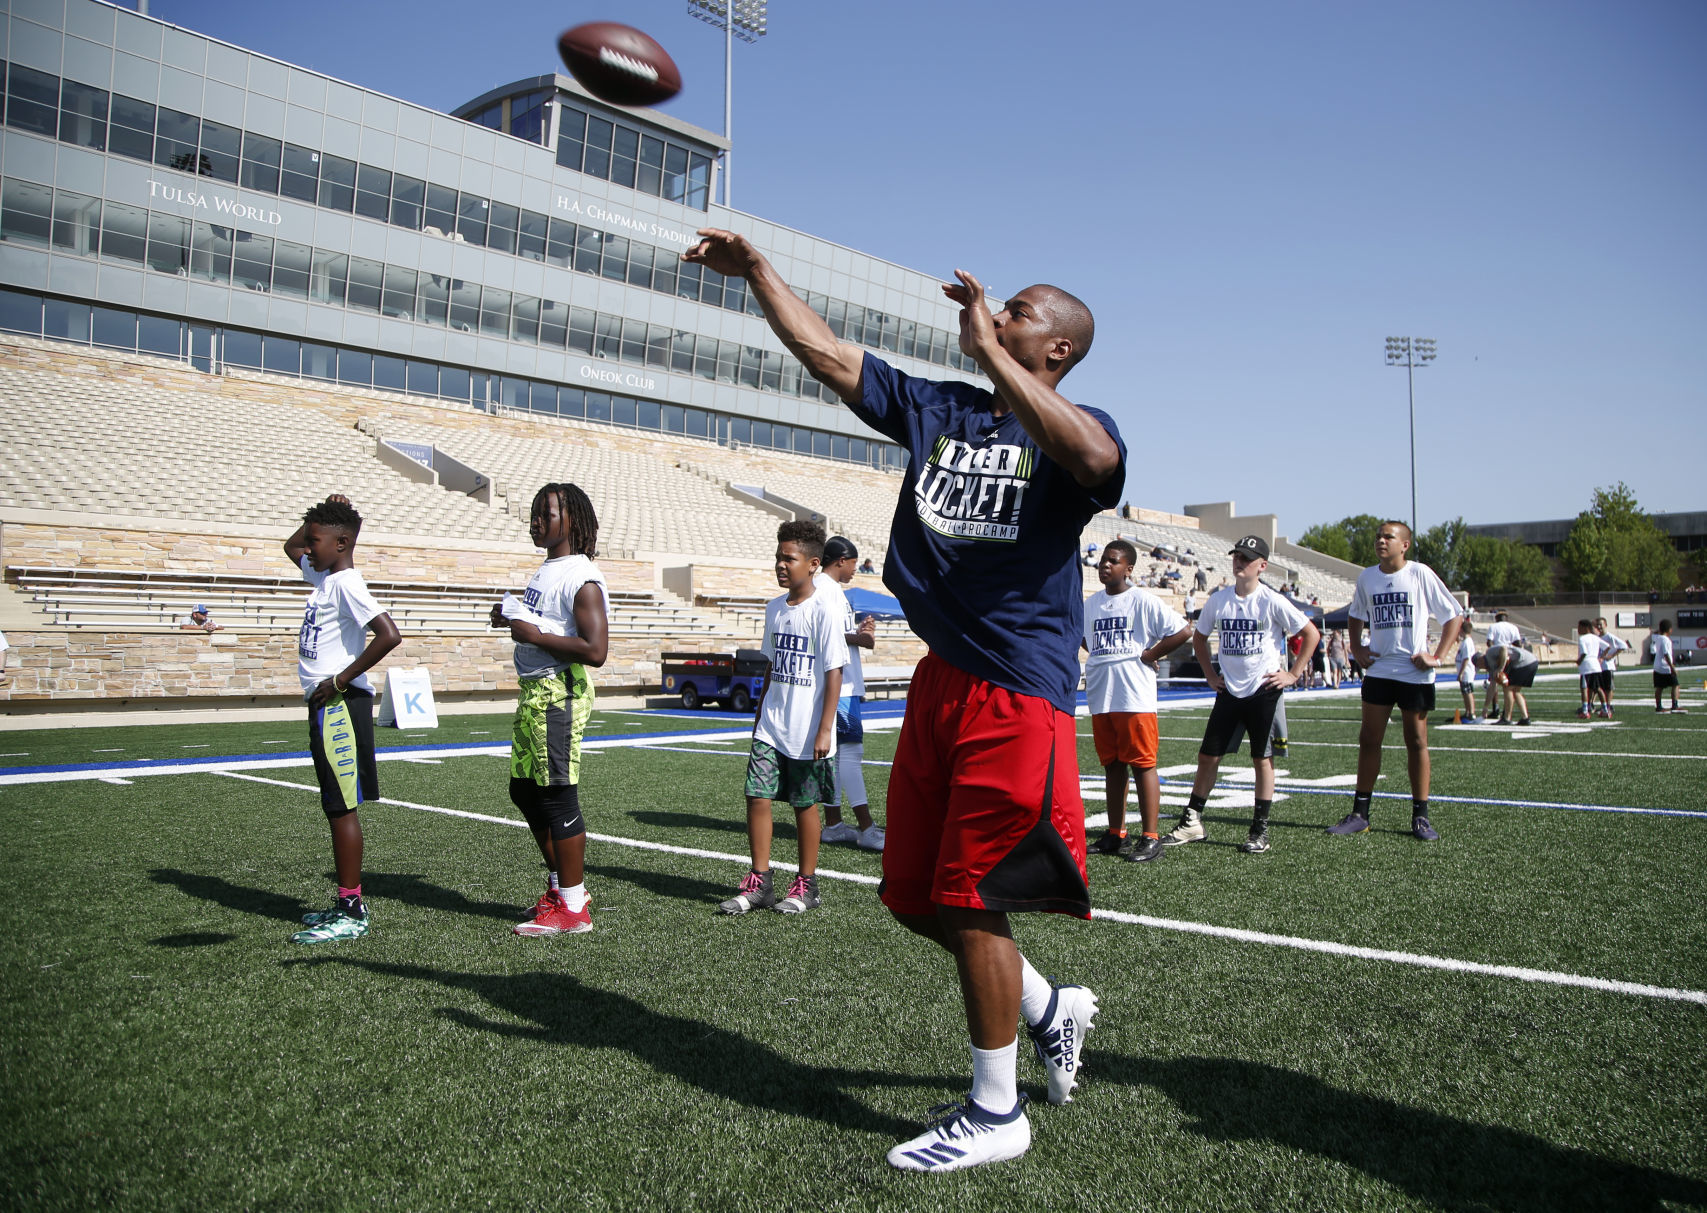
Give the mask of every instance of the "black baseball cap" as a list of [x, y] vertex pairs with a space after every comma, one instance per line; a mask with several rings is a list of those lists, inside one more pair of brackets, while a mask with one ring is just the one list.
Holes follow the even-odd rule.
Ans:
[[1230, 551], [1229, 555], [1243, 555], [1250, 558], [1260, 558], [1265, 560], [1269, 558], [1269, 545], [1263, 538], [1253, 535], [1248, 535], [1238, 540]]
[[825, 543], [821, 563], [827, 565], [848, 558], [853, 558], [857, 559], [859, 554], [855, 545], [844, 536], [836, 535], [827, 539]]

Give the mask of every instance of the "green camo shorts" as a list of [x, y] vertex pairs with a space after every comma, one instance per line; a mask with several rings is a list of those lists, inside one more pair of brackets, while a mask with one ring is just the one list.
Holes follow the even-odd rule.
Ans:
[[531, 781], [542, 787], [578, 784], [582, 736], [594, 702], [594, 690], [582, 666], [574, 663], [565, 670], [543, 678], [520, 680], [520, 694], [513, 727], [510, 777]]
[[753, 740], [745, 784], [745, 795], [749, 798], [783, 800], [796, 809], [808, 809], [821, 802], [834, 790], [834, 759], [795, 759], [784, 756], [768, 743]]

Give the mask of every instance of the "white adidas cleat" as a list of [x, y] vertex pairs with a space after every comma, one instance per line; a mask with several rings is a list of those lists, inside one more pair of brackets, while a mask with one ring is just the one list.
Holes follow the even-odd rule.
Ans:
[[997, 1116], [976, 1104], [968, 1097], [963, 1103], [939, 1105], [931, 1111], [937, 1118], [924, 1133], [891, 1149], [886, 1156], [890, 1165], [903, 1170], [938, 1173], [957, 1170], [1018, 1157], [1027, 1151], [1031, 1143], [1031, 1130], [1024, 1112], [1024, 1096], [1006, 1116]]
[[1048, 1101], [1056, 1106], [1070, 1101], [1078, 1080], [1080, 1055], [1088, 1032], [1095, 1026], [1094, 1017], [1098, 1010], [1098, 999], [1089, 989], [1078, 985], [1061, 985], [1054, 988], [1048, 1008], [1039, 1022], [1027, 1028], [1039, 1059], [1048, 1071]]

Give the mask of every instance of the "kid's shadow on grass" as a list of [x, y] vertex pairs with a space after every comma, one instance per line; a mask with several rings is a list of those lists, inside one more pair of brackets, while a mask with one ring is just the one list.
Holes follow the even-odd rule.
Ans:
[[621, 1049], [648, 1066], [712, 1095], [740, 1105], [893, 1137], [911, 1137], [920, 1124], [875, 1111], [852, 1097], [849, 1090], [876, 1087], [920, 1087], [941, 1091], [965, 1080], [943, 1076], [910, 1076], [882, 1071], [809, 1066], [731, 1031], [697, 1020], [662, 1014], [633, 999], [593, 987], [568, 974], [535, 971], [510, 975], [451, 972], [420, 966], [329, 956], [286, 960], [283, 966], [343, 964], [388, 977], [429, 982], [475, 995], [521, 1023], [499, 1021], [456, 1006], [440, 1008], [439, 1015], [466, 1028], [548, 1045]]
[[304, 909], [303, 903], [297, 898], [232, 883], [223, 878], [173, 869], [151, 869], [149, 878], [157, 883], [173, 885], [187, 895], [218, 904], [228, 909], [294, 923], [299, 921]]
[[622, 881], [660, 896], [698, 902], [723, 899], [731, 894], [732, 886], [726, 883], [717, 883], [667, 872], [655, 872], [619, 866], [587, 864], [585, 869], [589, 875]]
[[[223, 878], [173, 869], [154, 869], [148, 874], [153, 881], [178, 887], [183, 893], [234, 910], [298, 924], [306, 907], [299, 899], [234, 883]], [[423, 908], [494, 919], [513, 923], [517, 916], [517, 905], [473, 900], [459, 892], [430, 883], [417, 874], [398, 874], [368, 871], [363, 875], [363, 890], [367, 896]]]
[[1186, 1129], [1212, 1141], [1263, 1141], [1340, 1162], [1442, 1208], [1510, 1213], [1552, 1213], [1557, 1209], [1660, 1210], [1669, 1202], [1707, 1205], [1707, 1183], [1680, 1175], [1602, 1157], [1509, 1128], [1477, 1124], [1378, 1097], [1341, 1090], [1308, 1075], [1260, 1063], [1228, 1058], [1143, 1059], [1092, 1052], [1087, 1059], [1102, 1080], [1158, 1089], [1195, 1120]]
[[[747, 827], [744, 803], [734, 810], [735, 815], [727, 818], [679, 812], [652, 810], [638, 810], [627, 814], [638, 823], [668, 829], [707, 829], [746, 835]], [[792, 810], [773, 805], [774, 837], [793, 840], [797, 835]]]

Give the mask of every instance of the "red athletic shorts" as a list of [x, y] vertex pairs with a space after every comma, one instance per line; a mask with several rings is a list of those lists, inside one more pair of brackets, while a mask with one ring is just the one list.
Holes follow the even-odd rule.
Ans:
[[889, 782], [881, 900], [897, 914], [932, 914], [942, 905], [1009, 912], [1048, 911], [1089, 918], [1084, 811], [1079, 788], [1075, 719], [1042, 698], [1002, 689], [964, 672], [930, 653], [919, 664], [910, 683], [903, 726]]
[[1159, 738], [1158, 718], [1154, 712], [1113, 712], [1092, 715], [1093, 736], [1098, 760], [1105, 766], [1117, 762], [1143, 769], [1155, 768], [1157, 761]]

